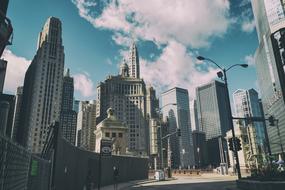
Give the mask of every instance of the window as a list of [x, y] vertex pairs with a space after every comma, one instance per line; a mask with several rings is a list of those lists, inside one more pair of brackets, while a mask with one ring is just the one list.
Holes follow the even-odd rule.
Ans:
[[105, 135], [105, 137], [110, 137], [110, 133], [108, 132], [106, 132]]
[[123, 136], [123, 134], [121, 133], [119, 133], [119, 137], [122, 138]]
[[112, 133], [112, 137], [116, 137], [116, 133]]

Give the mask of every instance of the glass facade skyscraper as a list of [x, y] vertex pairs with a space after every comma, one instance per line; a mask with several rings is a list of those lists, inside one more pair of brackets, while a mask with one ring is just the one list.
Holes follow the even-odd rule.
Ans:
[[[163, 93], [162, 94], [162, 108], [163, 106], [162, 112], [164, 117], [168, 117], [169, 121], [169, 133], [175, 132], [178, 127], [181, 131], [181, 137], [173, 136], [170, 139], [173, 163], [174, 167], [180, 166], [184, 168], [194, 165], [193, 144], [191, 130], [190, 116], [189, 105], [189, 99], [188, 90], [180, 88], [175, 87]], [[176, 105], [171, 105], [175, 103]]]
[[227, 96], [225, 84], [217, 81], [213, 81], [209, 83], [199, 87], [196, 89], [196, 93], [198, 114], [199, 127], [206, 135], [208, 159], [209, 164], [217, 166], [221, 163], [226, 163], [224, 152], [226, 146], [226, 142], [224, 140], [226, 133], [229, 129], [230, 123], [231, 121], [228, 116], [228, 111], [229, 106], [227, 102]]
[[[240, 89], [239, 89], [234, 92], [233, 96], [235, 112], [235, 116], [240, 117], [257, 117], [261, 118], [265, 117], [262, 114], [262, 109], [261, 109], [257, 91], [253, 89], [246, 90]], [[257, 121], [247, 124], [244, 121], [243, 126], [247, 127], [252, 126], [254, 129], [255, 133], [254, 135], [255, 139], [252, 139], [251, 143], [252, 142], [256, 142], [257, 146], [264, 150], [265, 133], [264, 132], [264, 122], [260, 121]]]
[[[285, 56], [285, 23], [284, 8], [285, 2], [280, 0], [252, 0], [252, 5], [255, 18], [257, 31], [259, 39], [259, 45], [255, 54], [255, 61], [258, 79], [265, 117], [272, 115], [279, 121], [277, 123], [280, 129], [281, 139], [284, 139], [285, 135], [285, 106], [284, 102], [285, 98], [285, 76], [284, 72]], [[281, 152], [280, 143], [280, 139], [277, 132], [277, 127], [271, 127], [267, 124], [267, 129], [272, 153], [277, 154]], [[281, 140], [284, 146], [284, 140]]]

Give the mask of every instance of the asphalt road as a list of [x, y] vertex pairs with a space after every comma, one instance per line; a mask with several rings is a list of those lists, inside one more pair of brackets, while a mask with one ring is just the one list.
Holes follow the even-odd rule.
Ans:
[[169, 181], [152, 182], [150, 183], [141, 184], [133, 185], [135, 186], [129, 188], [128, 190], [236, 190], [235, 183], [236, 178], [235, 177], [223, 176], [204, 176], [200, 177], [178, 177], [177, 179]]

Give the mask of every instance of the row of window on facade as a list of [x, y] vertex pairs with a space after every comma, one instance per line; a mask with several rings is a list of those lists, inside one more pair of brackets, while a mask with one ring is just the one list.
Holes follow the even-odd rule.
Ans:
[[142, 93], [141, 90], [141, 85], [137, 85], [121, 84], [117, 84], [113, 85], [108, 85], [106, 88], [106, 93], [112, 92], [110, 93], [126, 94], [138, 94]]
[[123, 138], [123, 133], [117, 133], [119, 134], [112, 132], [113, 133], [107, 132], [105, 133], [105, 137], [109, 137], [110, 139], [110, 137], [114, 138], [119, 137], [119, 138]]

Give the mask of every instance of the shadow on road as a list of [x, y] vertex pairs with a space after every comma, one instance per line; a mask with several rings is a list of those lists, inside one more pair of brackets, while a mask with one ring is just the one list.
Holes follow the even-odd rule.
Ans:
[[176, 183], [174, 180], [172, 184], [164, 184], [163, 182], [159, 182], [150, 184], [139, 185], [131, 187], [130, 190], [157, 190], [155, 189], [160, 190], [236, 190], [236, 188], [235, 181], [206, 182], [202, 182], [180, 183]]

